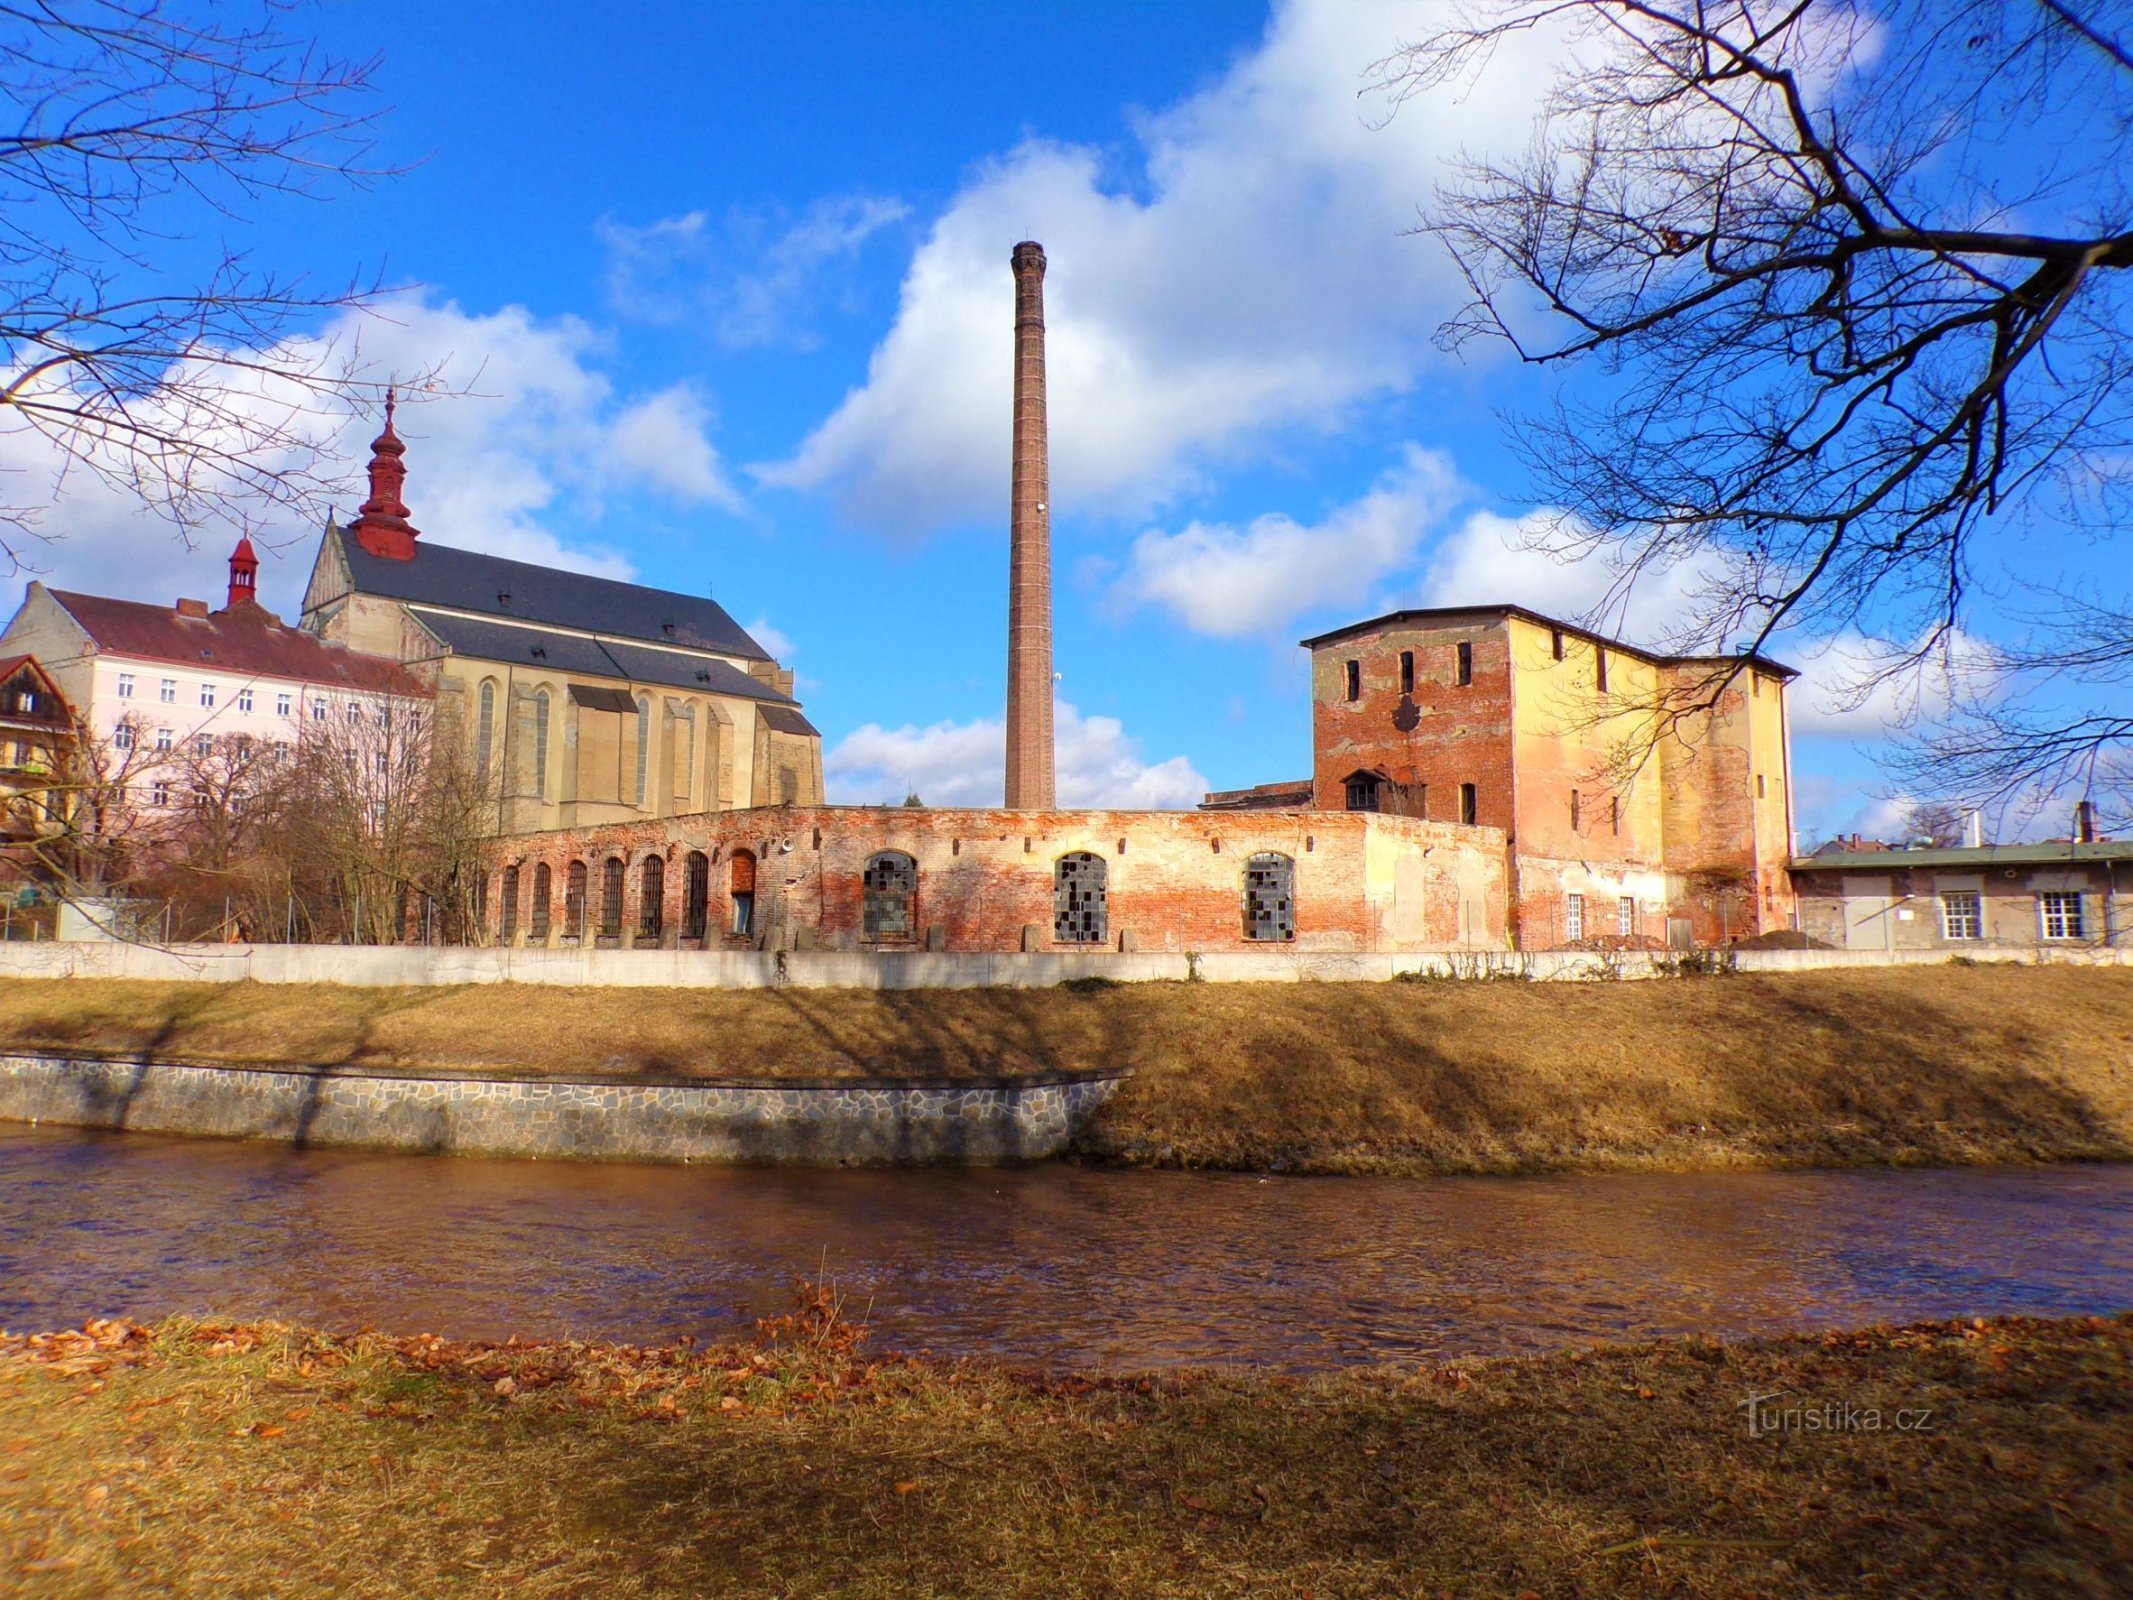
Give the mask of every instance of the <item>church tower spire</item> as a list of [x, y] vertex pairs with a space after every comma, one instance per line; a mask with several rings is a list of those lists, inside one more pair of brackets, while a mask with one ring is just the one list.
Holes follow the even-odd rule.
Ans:
[[385, 406], [383, 431], [373, 443], [373, 455], [368, 468], [370, 494], [350, 528], [360, 545], [371, 554], [385, 559], [412, 560], [419, 531], [408, 520], [409, 509], [403, 498], [406, 470], [403, 458], [406, 448], [394, 429], [395, 391], [388, 389]]

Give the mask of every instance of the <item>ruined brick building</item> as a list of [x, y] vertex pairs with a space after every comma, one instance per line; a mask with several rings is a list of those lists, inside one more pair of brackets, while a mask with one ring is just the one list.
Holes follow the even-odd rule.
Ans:
[[1504, 830], [1513, 941], [1531, 949], [1601, 942], [1711, 944], [1791, 925], [1794, 907], [1789, 867], [1793, 839], [1786, 692], [1795, 670], [1760, 657], [1716, 658], [1655, 654], [1513, 605], [1397, 612], [1307, 639], [1313, 660], [1313, 806], [1425, 817]]
[[[1733, 662], [1711, 708], [1676, 724], [1631, 771], [1619, 772], [1622, 735], [1657, 691], [1710, 675], [1714, 662], [1656, 655], [1511, 607], [1392, 614], [1313, 639], [1313, 779], [1214, 796], [1198, 813], [1059, 810], [1054, 796], [1042, 248], [1026, 241], [1013, 249], [1015, 338], [1005, 805], [1000, 810], [819, 806], [819, 786], [796, 793], [745, 785], [753, 804], [669, 808], [628, 797], [501, 841], [487, 914], [490, 936], [506, 944], [994, 951], [1201, 950], [1403, 951], [1716, 941], [1789, 924], [1790, 797], [1784, 701], [1791, 670], [1760, 658]], [[407, 608], [437, 637], [434, 600]]]

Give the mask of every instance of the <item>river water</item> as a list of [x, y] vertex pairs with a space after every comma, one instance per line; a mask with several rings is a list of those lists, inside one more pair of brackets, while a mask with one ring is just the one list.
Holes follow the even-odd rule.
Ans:
[[2068, 1314], [2133, 1308], [2133, 1166], [1383, 1180], [1111, 1171], [1057, 1165], [1015, 1170], [872, 1172], [576, 1165], [367, 1154], [0, 1125], [0, 1328], [55, 1328], [98, 1314], [210, 1313], [463, 1337], [570, 1336], [640, 1341], [736, 1335], [783, 1304], [794, 1276], [826, 1270], [875, 1329], [875, 1347], [990, 1356], [1046, 1367], [1130, 1369], [1233, 1363], [1306, 1370], [1700, 1332], [1733, 1335], [2003, 1312]]

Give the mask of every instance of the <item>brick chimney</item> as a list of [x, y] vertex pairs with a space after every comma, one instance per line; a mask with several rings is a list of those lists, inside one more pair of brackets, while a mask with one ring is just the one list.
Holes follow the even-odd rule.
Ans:
[[377, 557], [398, 560], [413, 560], [418, 532], [407, 520], [409, 509], [402, 498], [406, 474], [404, 462], [405, 446], [394, 430], [395, 394], [388, 390], [383, 431], [373, 443], [373, 457], [369, 465], [370, 494], [349, 529], [363, 548]]
[[1027, 241], [1015, 245], [1010, 259], [1016, 286], [1009, 635], [1005, 805], [1010, 809], [1051, 809], [1055, 804], [1053, 689], [1043, 288], [1046, 259], [1040, 244]]

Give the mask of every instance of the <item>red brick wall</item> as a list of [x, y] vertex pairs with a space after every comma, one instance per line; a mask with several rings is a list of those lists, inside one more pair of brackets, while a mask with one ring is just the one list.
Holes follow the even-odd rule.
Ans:
[[[1347, 777], [1358, 770], [1379, 770], [1403, 788], [1426, 784], [1425, 815], [1432, 820], [1457, 823], [1461, 783], [1476, 785], [1476, 824], [1509, 831], [1513, 826], [1511, 683], [1508, 633], [1500, 618], [1478, 616], [1470, 623], [1398, 624], [1354, 634], [1313, 652], [1314, 805], [1328, 811], [1344, 810]], [[1458, 644], [1472, 645], [1472, 684], [1457, 684]], [[1415, 680], [1412, 694], [1401, 693], [1401, 652], [1413, 651]], [[1346, 694], [1346, 662], [1359, 663], [1361, 697], [1351, 702]]]
[[[700, 850], [711, 860], [710, 945], [813, 943], [834, 950], [873, 947], [864, 937], [862, 875], [876, 851], [899, 850], [915, 859], [918, 871], [913, 937], [883, 945], [925, 948], [929, 930], [948, 951], [1011, 951], [1021, 948], [1024, 925], [1034, 926], [1038, 950], [1093, 948], [1054, 943], [1054, 862], [1067, 851], [1088, 850], [1106, 863], [1109, 947], [1176, 951], [1268, 948], [1244, 936], [1243, 879], [1247, 858], [1261, 850], [1287, 855], [1293, 864], [1296, 939], [1281, 947], [1306, 951], [1417, 949], [1504, 943], [1504, 842], [1501, 833], [1362, 814], [956, 810], [828, 807], [756, 809], [524, 835], [501, 842], [498, 865], [520, 864], [519, 942], [526, 942], [535, 862], [546, 860], [553, 871], [551, 926], [562, 937], [569, 863], [584, 860], [595, 903], [608, 856], [625, 862], [624, 944], [639, 924], [642, 861], [654, 852], [664, 860], [663, 943], [673, 944], [682, 923], [688, 854]], [[756, 938], [733, 939], [729, 876], [735, 852], [746, 849], [757, 859]], [[490, 933], [497, 930], [501, 895], [492, 895]], [[597, 905], [588, 910], [586, 938], [598, 927]]]

